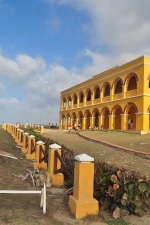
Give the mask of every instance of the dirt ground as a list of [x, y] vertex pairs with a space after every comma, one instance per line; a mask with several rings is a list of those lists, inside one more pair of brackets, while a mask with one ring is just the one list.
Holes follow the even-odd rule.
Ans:
[[[100, 144], [89, 141], [83, 138], [76, 134], [73, 130], [69, 133], [67, 131], [55, 130], [51, 130], [45, 129], [44, 137], [49, 137], [57, 142], [61, 145], [63, 145], [75, 152], [75, 155], [85, 153], [93, 157], [94, 157], [95, 161], [104, 161], [118, 167], [123, 167], [130, 170], [139, 172], [143, 175], [149, 177], [150, 165], [150, 159], [143, 159], [136, 155], [131, 154]], [[150, 151], [150, 135], [143, 135], [123, 133], [118, 132], [110, 133], [98, 131], [82, 131], [81, 134], [83, 133], [87, 136], [94, 138], [103, 140], [111, 143], [130, 148], [135, 149], [142, 151]]]
[[[68, 189], [65, 187], [50, 187], [47, 191], [47, 211], [44, 215], [40, 206], [40, 194], [0, 194], [0, 225], [56, 225], [73, 225], [77, 224], [82, 225], [89, 225], [87, 224], [95, 225], [99, 224], [104, 225], [103, 220], [100, 216], [94, 217], [88, 217], [82, 220], [76, 220], [74, 216], [70, 212], [68, 204], [69, 198], [68, 194], [65, 191]], [[8, 132], [0, 129], [0, 150], [5, 152], [11, 153], [19, 159], [19, 160], [2, 157], [0, 157], [0, 190], [41, 190], [43, 187], [35, 187], [30, 183], [12, 175], [13, 174], [18, 175], [20, 174], [25, 176], [27, 173], [27, 169], [33, 170], [33, 161], [26, 160], [25, 155], [21, 153], [21, 149], [17, 148], [15, 142]]]
[[[44, 224], [53, 225], [92, 225], [104, 225], [108, 224], [115, 225], [122, 225], [125, 223], [113, 220], [111, 214], [101, 210], [99, 216], [89, 216], [81, 220], [76, 220], [70, 212], [68, 205], [68, 196], [65, 191], [66, 187], [52, 187], [47, 190], [47, 211], [45, 215], [42, 213], [42, 209], [39, 207], [40, 203], [40, 195], [30, 195], [0, 194], [0, 225], [46, 225]], [[47, 136], [56, 141], [59, 145], [64, 145], [70, 149], [75, 151], [75, 154], [87, 153], [97, 159], [105, 160], [113, 164], [113, 163], [121, 166], [123, 165], [128, 168], [132, 168], [134, 169], [139, 168], [140, 172], [148, 176], [149, 168], [149, 160], [141, 159], [137, 156], [130, 155], [124, 152], [121, 152], [86, 140], [73, 133], [69, 134], [67, 131], [51, 130], [45, 130], [43, 136]], [[0, 158], [0, 189], [2, 190], [6, 189], [21, 190], [41, 190], [41, 188], [32, 186], [32, 184], [12, 175], [13, 174], [18, 174], [26, 175], [28, 169], [33, 170], [33, 162], [29, 160], [26, 160], [25, 155], [21, 153], [21, 149], [17, 148], [13, 139], [7, 131], [0, 129], [0, 150], [12, 153], [22, 161], [6, 158]], [[129, 216], [125, 219], [131, 225], [150, 225], [150, 215], [143, 216], [145, 217]], [[112, 223], [108, 223], [111, 219]]]
[[[62, 146], [63, 145], [75, 152], [75, 155], [85, 153], [93, 157], [94, 157], [95, 161], [104, 161], [109, 163], [115, 166], [122, 167], [126, 168], [133, 171], [138, 171], [144, 176], [149, 177], [150, 165], [150, 160], [148, 159], [141, 158], [138, 156], [119, 150], [86, 140], [81, 137], [72, 130], [70, 133], [68, 131], [54, 130], [45, 129], [45, 133], [42, 135], [52, 139]], [[103, 140], [115, 144], [126, 147], [135, 149], [141, 151], [150, 151], [149, 147], [150, 145], [150, 134], [147, 135], [131, 134], [119, 132], [114, 132], [110, 133], [104, 132], [82, 131], [80, 132], [92, 138]], [[133, 215], [129, 215], [126, 219], [131, 225], [150, 225], [150, 214], [142, 217], [138, 217]], [[105, 218], [107, 217], [105, 212], [103, 212]], [[108, 214], [108, 220], [112, 218]], [[147, 146], [145, 150], [145, 145]]]

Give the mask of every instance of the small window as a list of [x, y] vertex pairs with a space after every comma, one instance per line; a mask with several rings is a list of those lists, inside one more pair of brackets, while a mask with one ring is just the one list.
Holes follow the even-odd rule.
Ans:
[[108, 84], [105, 88], [104, 95], [104, 97], [110, 96], [110, 86]]
[[149, 89], [150, 87], [150, 80], [149, 82]]
[[87, 101], [90, 101], [91, 99], [91, 92], [89, 91], [87, 95]]
[[82, 103], [84, 98], [83, 93], [81, 93], [80, 98], [80, 103]]

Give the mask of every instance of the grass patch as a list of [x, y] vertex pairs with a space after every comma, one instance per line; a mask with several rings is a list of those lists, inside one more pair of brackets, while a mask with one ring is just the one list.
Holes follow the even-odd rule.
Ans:
[[122, 219], [119, 219], [115, 220], [111, 220], [107, 221], [107, 224], [110, 225], [130, 225], [130, 223]]

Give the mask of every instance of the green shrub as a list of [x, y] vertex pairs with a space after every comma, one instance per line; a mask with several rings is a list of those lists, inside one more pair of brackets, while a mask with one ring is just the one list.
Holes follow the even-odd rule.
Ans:
[[123, 217], [129, 214], [136, 214], [140, 216], [144, 214], [149, 210], [150, 204], [150, 180], [140, 174], [139, 172], [129, 171], [123, 168], [116, 168], [104, 162], [96, 162], [95, 165], [94, 188], [94, 197], [99, 200], [101, 206], [105, 209], [110, 210], [116, 213], [116, 207], [120, 208], [117, 213], [118, 213], [118, 218]]
[[[105, 162], [96, 162], [94, 169], [94, 197], [99, 201], [101, 208], [109, 210], [113, 212], [113, 217], [118, 218], [123, 217], [129, 214], [135, 214], [141, 216], [148, 212], [150, 207], [150, 180], [140, 174], [139, 172], [129, 171], [123, 168], [117, 168]], [[70, 165], [74, 164], [74, 156], [75, 156], [73, 151], [68, 149], [63, 145], [61, 146], [62, 152], [62, 157], [66, 165]], [[44, 142], [46, 147], [46, 151], [48, 154], [49, 145], [53, 144], [54, 142], [52, 139], [43, 137], [41, 134], [37, 133], [32, 129], [25, 129], [25, 132], [27, 132], [31, 135], [35, 135], [36, 141], [40, 140]], [[65, 176], [65, 183], [69, 188], [72, 184], [67, 176]], [[71, 170], [72, 176], [75, 171]]]

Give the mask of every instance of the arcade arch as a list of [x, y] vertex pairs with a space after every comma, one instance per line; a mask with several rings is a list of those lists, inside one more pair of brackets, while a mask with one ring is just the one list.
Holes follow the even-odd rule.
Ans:
[[66, 125], [68, 128], [68, 125], [71, 121], [71, 117], [69, 113], [67, 113], [66, 118]]
[[100, 87], [98, 86], [96, 86], [93, 91], [94, 95], [94, 99], [96, 99], [100, 98]]
[[71, 106], [71, 102], [72, 102], [71, 96], [68, 96], [68, 106]]
[[67, 101], [65, 97], [64, 97], [62, 101], [62, 107], [64, 107], [65, 108], [67, 104]]
[[76, 122], [77, 118], [76, 113], [74, 111], [71, 116], [71, 120], [72, 124], [77, 123], [77, 120]]
[[123, 114], [122, 107], [121, 109], [120, 105], [115, 105], [112, 110], [112, 114], [114, 117], [114, 129], [117, 130], [121, 130], [121, 114]]
[[110, 88], [111, 88], [109, 83], [107, 82], [105, 82], [103, 86], [104, 92], [104, 97], [110, 96]]
[[77, 123], [80, 122], [81, 126], [80, 128], [82, 129], [83, 125], [82, 126], [83, 120], [83, 116], [84, 118], [82, 111], [79, 111], [77, 117], [77, 121], [78, 119]]
[[108, 108], [106, 107], [105, 106], [102, 110], [101, 114], [103, 117], [103, 124], [102, 124], [104, 129], [109, 129], [109, 118], [110, 112]]
[[92, 113], [92, 115], [94, 118], [94, 126], [99, 127], [99, 119], [100, 113], [98, 109], [96, 108], [95, 108]]
[[79, 103], [83, 103], [84, 101], [84, 93], [81, 91], [79, 94]]
[[132, 119], [133, 123], [132, 127], [131, 125], [130, 128], [132, 130], [136, 130], [136, 113], [138, 113], [138, 111], [137, 106], [133, 103], [132, 102], [128, 103], [125, 107], [124, 112], [124, 114], [128, 114], [128, 119]]
[[126, 83], [127, 81], [127, 91], [131, 91], [132, 90], [137, 89], [137, 85], [138, 77], [135, 73], [131, 72], [133, 73], [128, 74], [125, 80]]
[[92, 95], [91, 89], [87, 89], [86, 94], [86, 101], [91, 101], [91, 93]]
[[62, 129], [66, 129], [66, 118], [64, 114], [63, 114], [61, 118], [62, 120]]
[[122, 89], [123, 83], [122, 79], [118, 77], [118, 78], [115, 79], [114, 84], [115, 88], [114, 89], [114, 94], [117, 94], [122, 93]]
[[86, 110], [84, 114], [85, 122], [85, 129], [89, 129], [90, 125], [90, 117], [92, 116], [89, 110]]
[[75, 93], [73, 96], [73, 104], [77, 104], [77, 95]]

